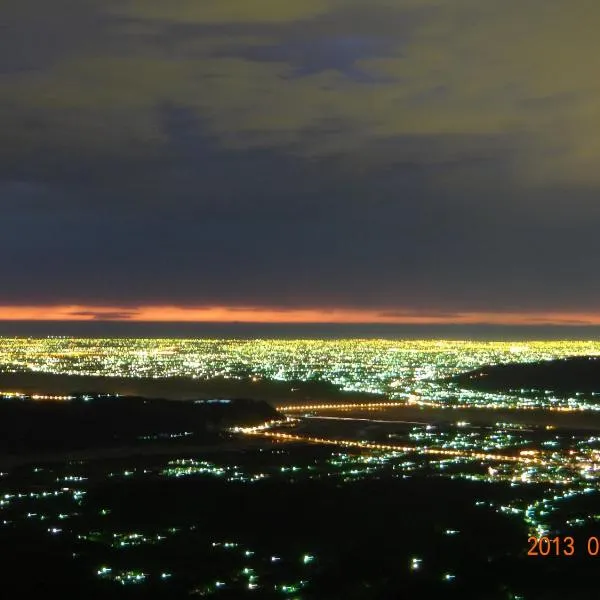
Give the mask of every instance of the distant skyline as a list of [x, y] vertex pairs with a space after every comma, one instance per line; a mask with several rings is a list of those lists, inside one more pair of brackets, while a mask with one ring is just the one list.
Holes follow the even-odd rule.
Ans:
[[405, 323], [600, 325], [598, 262], [600, 214], [600, 3], [594, 0], [395, 0], [306, 0], [292, 3], [272, 0], [3, 0], [0, 11], [0, 320], [88, 320]]

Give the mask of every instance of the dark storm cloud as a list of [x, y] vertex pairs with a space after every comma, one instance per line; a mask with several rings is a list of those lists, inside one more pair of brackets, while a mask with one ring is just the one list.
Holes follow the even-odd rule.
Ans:
[[600, 91], [592, 76], [599, 57], [594, 26], [600, 15], [595, 3], [575, 1], [587, 16], [564, 10], [561, 2], [456, 2], [451, 6], [436, 1], [362, 2], [312, 1], [295, 5], [260, 0], [249, 10], [247, 0], [100, 3], [63, 0], [50, 6], [40, 0], [9, 0], [0, 7], [6, 35], [0, 36], [0, 279], [0, 305], [59, 303], [132, 308], [114, 311], [81, 310], [77, 315], [103, 319], [135, 318], [137, 305], [151, 304], [262, 307], [369, 307], [386, 316], [421, 314], [452, 318], [457, 311], [596, 310], [600, 284], [594, 275], [600, 244], [597, 234]]

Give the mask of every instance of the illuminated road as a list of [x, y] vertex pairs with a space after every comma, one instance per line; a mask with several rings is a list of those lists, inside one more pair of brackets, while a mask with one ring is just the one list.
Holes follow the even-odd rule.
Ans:
[[400, 424], [423, 425], [428, 425], [430, 421], [420, 421], [398, 420], [379, 419], [375, 419], [364, 417], [346, 417], [318, 415], [303, 415], [303, 419], [327, 420], [346, 421], [360, 421], [387, 424]]
[[[466, 450], [443, 449], [379, 443], [374, 442], [318, 437], [272, 431], [271, 428], [277, 424], [272, 422], [257, 427], [235, 428], [236, 432], [248, 435], [259, 436], [285, 441], [296, 441], [310, 443], [334, 445], [369, 450], [404, 452], [451, 457], [461, 457], [485, 461], [513, 462], [528, 464], [546, 465], [545, 460], [533, 457], [536, 451], [521, 451], [519, 455], [508, 455], [488, 453]], [[531, 457], [525, 455], [532, 455]]]
[[[331, 438], [276, 431], [279, 426], [288, 426], [299, 419], [287, 417], [284, 421], [270, 421], [259, 426], [234, 428], [237, 433], [288, 442], [301, 442], [313, 444], [331, 445], [362, 450], [407, 453], [445, 458], [462, 458], [475, 461], [520, 464], [528, 467], [553, 468], [566, 468], [574, 472], [588, 471], [593, 472], [600, 470], [600, 452], [594, 451], [587, 455], [571, 450], [559, 453], [543, 450], [520, 450], [513, 454], [485, 452], [474, 449], [455, 449], [388, 443], [382, 443], [365, 440]], [[334, 420], [341, 420], [392, 423], [396, 421], [368, 419], [359, 419], [347, 417], [319, 417], [312, 417], [318, 419], [330, 418]], [[375, 406], [380, 407], [388, 403], [375, 403]], [[306, 407], [293, 407], [297, 410], [306, 410]], [[331, 409], [331, 405], [321, 405], [325, 408]], [[397, 421], [411, 424], [416, 423], [409, 421]], [[355, 406], [363, 408], [365, 404], [360, 404]]]
[[338, 404], [334, 403], [330, 404], [315, 404], [293, 405], [282, 405], [274, 407], [276, 410], [285, 414], [305, 411], [310, 410], [327, 410], [362, 409], [367, 410], [403, 407], [407, 406], [407, 401], [393, 401], [364, 403], [356, 403]]
[[[274, 407], [280, 412], [287, 414], [306, 411], [337, 410], [359, 409], [368, 410], [377, 410], [390, 408], [411, 407], [419, 407], [428, 408], [462, 410], [466, 409], [489, 410], [510, 410], [510, 409], [492, 404], [488, 405], [458, 404], [445, 404], [447, 403], [424, 400], [414, 395], [410, 395], [406, 400], [399, 401], [354, 403], [344, 404], [315, 404], [293, 405], [282, 405]], [[580, 413], [591, 409], [578, 406], [573, 407], [563, 406], [556, 407], [543, 407], [544, 411], [567, 413]], [[520, 411], [525, 410], [529, 411], [540, 410], [538, 406], [520, 406], [516, 409]], [[600, 410], [599, 405], [596, 410]]]

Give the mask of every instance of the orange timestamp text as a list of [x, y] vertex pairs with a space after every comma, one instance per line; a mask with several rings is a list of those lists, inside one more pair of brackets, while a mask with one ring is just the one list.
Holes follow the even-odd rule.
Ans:
[[539, 556], [543, 557], [550, 556], [571, 556], [575, 555], [577, 545], [582, 553], [589, 556], [596, 556], [600, 554], [600, 538], [593, 536], [588, 537], [582, 544], [576, 544], [575, 538], [571, 536], [565, 536], [549, 537], [545, 536], [539, 537], [530, 536], [528, 539], [529, 548], [527, 554], [529, 556]]

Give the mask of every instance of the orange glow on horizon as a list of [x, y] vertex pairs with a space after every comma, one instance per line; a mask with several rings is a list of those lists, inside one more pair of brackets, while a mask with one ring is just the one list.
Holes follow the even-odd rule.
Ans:
[[600, 325], [600, 313], [552, 312], [460, 312], [436, 315], [407, 310], [349, 309], [345, 308], [333, 309], [285, 309], [253, 307], [192, 307], [158, 306], [118, 307], [72, 305], [51, 306], [0, 306], [0, 321], [28, 320], [35, 321], [95, 321], [168, 322], [220, 322], [275, 323], [406, 324], [479, 324], [502, 325]]

